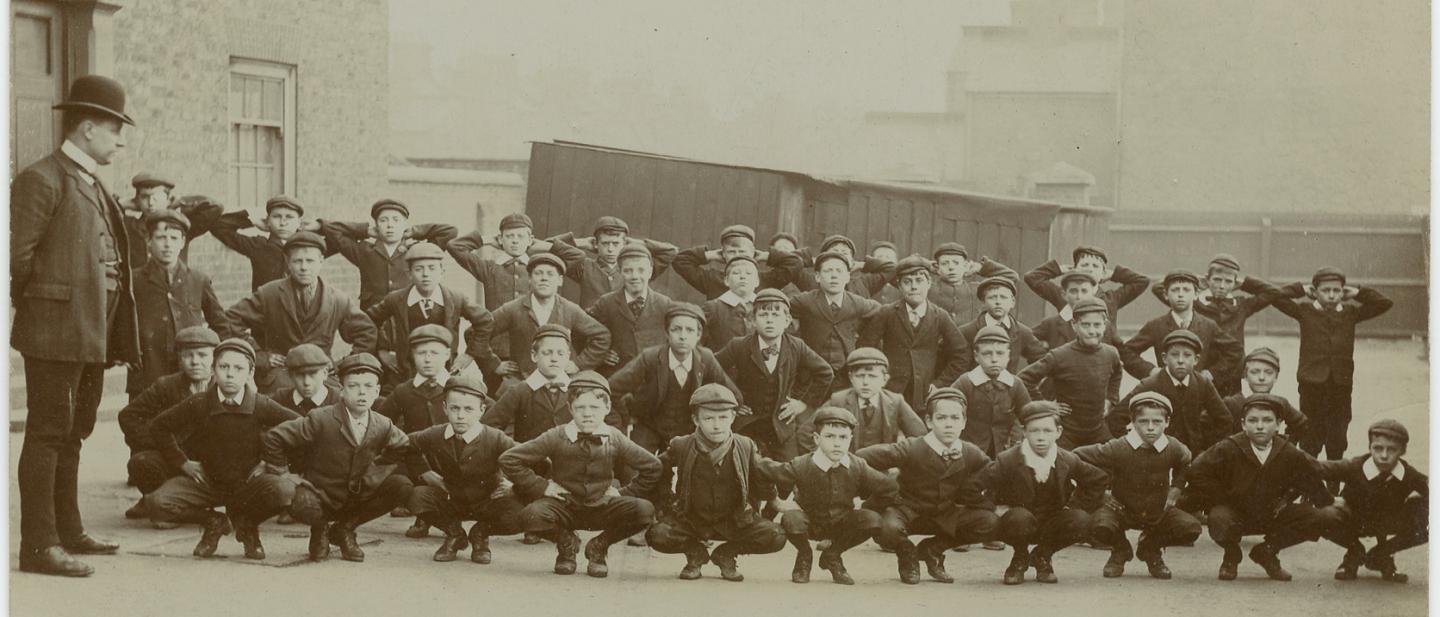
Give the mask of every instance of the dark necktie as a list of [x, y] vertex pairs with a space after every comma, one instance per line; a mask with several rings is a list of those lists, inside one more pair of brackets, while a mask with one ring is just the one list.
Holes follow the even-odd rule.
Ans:
[[433, 310], [434, 302], [428, 298], [420, 298], [419, 304], [423, 319], [430, 319], [430, 311]]
[[861, 409], [861, 417], [860, 419], [862, 423], [867, 422], [872, 418], [875, 411], [874, 405], [870, 401], [866, 400]]
[[831, 311], [837, 313], [841, 310], [841, 301], [831, 301], [829, 304]]
[[317, 406], [312, 399], [306, 398], [299, 403], [299, 406], [302, 412], [308, 414], [308, 412], [313, 411]]
[[644, 298], [637, 298], [629, 301], [629, 307], [633, 315], [639, 316], [643, 310], [645, 303]]

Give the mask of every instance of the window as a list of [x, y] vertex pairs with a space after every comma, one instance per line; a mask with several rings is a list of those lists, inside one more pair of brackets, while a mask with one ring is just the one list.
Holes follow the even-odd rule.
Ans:
[[260, 209], [269, 198], [277, 194], [293, 194], [295, 183], [295, 70], [293, 66], [242, 59], [231, 59], [229, 92], [230, 192], [230, 202], [242, 209], [254, 211]]

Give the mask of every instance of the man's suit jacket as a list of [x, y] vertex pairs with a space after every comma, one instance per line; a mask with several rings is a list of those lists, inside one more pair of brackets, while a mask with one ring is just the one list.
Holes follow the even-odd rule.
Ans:
[[881, 470], [898, 469], [899, 505], [912, 509], [923, 515], [940, 515], [958, 508], [973, 508], [994, 511], [994, 502], [983, 491], [982, 474], [991, 460], [974, 444], [957, 440], [955, 446], [961, 450], [961, 456], [954, 460], [945, 460], [927, 444], [923, 436], [904, 439], [896, 443], [871, 445], [858, 451], [855, 455], [866, 460], [870, 466]]
[[[317, 281], [320, 307], [314, 319], [302, 322], [296, 288], [288, 277], [264, 284], [252, 295], [232, 306], [226, 313], [233, 331], [229, 336], [237, 336], [239, 328], [248, 328], [252, 334], [258, 330], [256, 367], [268, 367], [270, 354], [286, 355], [291, 348], [304, 343], [314, 343], [323, 350], [331, 350], [336, 333], [352, 346], [352, 353], [373, 352], [377, 336], [376, 326], [356, 305], [355, 300], [332, 286]], [[262, 384], [263, 393], [269, 384]]]
[[[82, 167], [58, 151], [25, 168], [12, 182], [10, 200], [10, 270], [11, 300], [15, 311], [10, 345], [26, 357], [56, 361], [89, 363], [140, 362], [139, 328], [133, 290], [129, 243], [138, 240], [129, 238], [119, 204], [99, 180], [87, 185]], [[113, 324], [107, 324], [106, 276], [102, 264], [101, 233], [108, 228], [114, 239], [120, 274], [119, 299]]]
[[[141, 392], [123, 408], [118, 412], [117, 421], [124, 436], [125, 443], [131, 450], [132, 455], [139, 452], [158, 449], [159, 445], [154, 442], [149, 433], [149, 422], [162, 412], [178, 404], [193, 394], [189, 378], [183, 372], [176, 372], [159, 378]], [[183, 446], [188, 436], [177, 436], [177, 441]], [[208, 390], [208, 384], [204, 389]]]
[[[854, 414], [859, 424], [855, 427], [850, 447], [852, 453], [871, 445], [893, 443], [905, 437], [921, 437], [928, 432], [927, 426], [900, 394], [882, 389], [875, 395], [878, 402], [874, 411], [880, 417], [880, 430], [878, 434], [868, 431], [867, 418], [863, 416], [858, 394], [851, 388], [846, 388], [833, 393], [823, 406], [843, 408]], [[814, 408], [802, 413], [795, 421], [797, 441], [802, 452], [813, 452], [816, 448], [814, 441], [814, 417], [819, 408]]]
[[176, 372], [180, 369], [174, 343], [175, 334], [180, 330], [193, 326], [208, 326], [218, 333], [228, 332], [230, 326], [207, 274], [189, 268], [183, 261], [178, 262], [173, 282], [163, 267], [153, 261], [147, 261], [145, 265], [135, 272], [135, 300], [140, 323], [142, 363], [140, 369], [130, 371], [127, 383], [127, 393], [138, 393], [161, 376]]
[[[1195, 311], [1187, 328], [1201, 339], [1203, 348], [1195, 367], [1195, 371], [1209, 370], [1214, 376], [1225, 375], [1238, 370], [1245, 352], [1238, 340], [1223, 330], [1213, 321]], [[1132, 337], [1124, 343], [1127, 351], [1142, 360], [1141, 364], [1147, 374], [1157, 366], [1163, 367], [1163, 341], [1166, 335], [1180, 328], [1168, 311], [1160, 316], [1150, 320]], [[1143, 360], [1145, 351], [1153, 349], [1154, 365]]]
[[[589, 311], [602, 296], [612, 292], [623, 292], [623, 280], [618, 262], [606, 267], [593, 254], [581, 249], [580, 259], [566, 260], [566, 277], [573, 285], [566, 285], [563, 295]], [[668, 243], [630, 236], [627, 242], [642, 245], [651, 253], [652, 271], [650, 280], [654, 281], [666, 272], [678, 252], [678, 248]], [[578, 250], [574, 232], [568, 232], [548, 239], [552, 244], [561, 243]]]
[[911, 326], [905, 302], [901, 301], [885, 307], [862, 328], [858, 346], [879, 348], [890, 361], [890, 380], [886, 387], [892, 391], [901, 393], [914, 408], [922, 408], [925, 397], [931, 385], [939, 387], [947, 386], [962, 374], [961, 343], [959, 330], [950, 314], [932, 302], [917, 327]]
[[823, 291], [817, 289], [791, 295], [792, 313], [795, 319], [799, 337], [830, 364], [838, 382], [844, 380], [843, 373], [846, 358], [856, 347], [864, 320], [871, 318], [883, 308], [880, 303], [849, 291], [843, 293], [838, 312], [832, 308]]
[[1307, 384], [1323, 383], [1329, 381], [1342, 385], [1351, 385], [1353, 381], [1355, 328], [1358, 324], [1384, 314], [1394, 305], [1393, 301], [1375, 289], [1362, 286], [1353, 301], [1340, 302], [1341, 309], [1322, 310], [1315, 301], [1305, 297], [1304, 284], [1295, 283], [1282, 288], [1285, 297], [1274, 301], [1274, 307], [1297, 321], [1301, 330], [1299, 359], [1297, 365], [1297, 381]]
[[[441, 284], [439, 288], [445, 313], [445, 326], [457, 343], [451, 347], [451, 362], [459, 355], [459, 342], [464, 339], [467, 354], [479, 362], [489, 350], [489, 341], [494, 325], [494, 315], [464, 294]], [[415, 374], [408, 341], [409, 335], [416, 327], [409, 324], [410, 310], [408, 298], [413, 284], [389, 293], [380, 302], [365, 309], [366, 314], [379, 329], [392, 321], [395, 325], [397, 337], [392, 343], [390, 351], [395, 351], [402, 377], [409, 378]], [[462, 318], [471, 325], [462, 335], [460, 324]]]
[[486, 426], [473, 442], [465, 443], [457, 449], [454, 441], [445, 439], [448, 423], [409, 433], [409, 440], [420, 456], [409, 459], [419, 464], [408, 467], [418, 484], [420, 474], [433, 470], [443, 477], [452, 497], [462, 503], [471, 504], [485, 501], [501, 483], [502, 475], [499, 464], [499, 456], [517, 444], [501, 430]]
[[[1110, 481], [1109, 474], [1100, 468], [1085, 462], [1069, 451], [1052, 444], [1058, 450], [1054, 467], [1051, 472], [1061, 488], [1061, 504], [1090, 512], [1099, 506]], [[1033, 470], [1026, 465], [1020, 445], [1015, 445], [998, 454], [995, 461], [984, 471], [984, 482], [996, 504], [1015, 507], [1029, 507], [1035, 502], [1036, 480]]]

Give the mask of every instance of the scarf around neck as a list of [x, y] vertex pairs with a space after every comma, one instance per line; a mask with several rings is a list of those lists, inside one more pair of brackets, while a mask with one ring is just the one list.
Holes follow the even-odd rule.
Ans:
[[723, 440], [719, 442], [711, 442], [698, 428], [694, 434], [696, 448], [701, 452], [707, 455], [711, 464], [717, 467], [724, 463], [725, 457], [729, 454], [734, 442], [734, 434], [732, 433]]

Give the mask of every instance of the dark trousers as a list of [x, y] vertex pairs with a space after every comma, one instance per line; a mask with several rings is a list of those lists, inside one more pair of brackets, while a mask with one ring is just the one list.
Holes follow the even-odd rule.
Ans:
[[650, 527], [646, 534], [647, 544], [655, 551], [666, 554], [683, 554], [706, 540], [725, 540], [724, 544], [716, 549], [716, 553], [733, 555], [748, 554], [765, 554], [777, 552], [785, 546], [785, 536], [778, 524], [755, 516], [751, 522], [742, 525], [731, 520], [713, 524], [698, 524], [686, 517], [668, 517]]
[[1428, 503], [1424, 497], [1411, 496], [1400, 510], [1380, 513], [1372, 512], [1359, 513], [1347, 505], [1332, 506], [1322, 509], [1322, 513], [1332, 517], [1334, 524], [1323, 536], [1340, 546], [1349, 549], [1364, 550], [1359, 538], [1366, 537], [1382, 537], [1375, 548], [1376, 552], [1387, 556], [1428, 542]]
[[1105, 504], [1091, 514], [1091, 536], [1103, 545], [1112, 546], [1129, 545], [1124, 533], [1131, 529], [1142, 529], [1140, 540], [1141, 547], [1161, 548], [1170, 546], [1187, 545], [1195, 541], [1203, 530], [1195, 517], [1178, 508], [1168, 508], [1157, 521], [1142, 521], [1127, 512]]
[[24, 356], [27, 413], [26, 424], [17, 470], [21, 510], [21, 552], [34, 551], [80, 538], [85, 532], [78, 506], [77, 487], [82, 440], [92, 433], [103, 388], [104, 364], [54, 361]]
[[409, 500], [409, 509], [426, 523], [443, 530], [470, 520], [477, 521], [476, 528], [484, 536], [516, 534], [520, 532], [520, 516], [523, 506], [515, 496], [509, 494], [493, 499], [487, 498], [472, 502], [465, 502], [442, 490], [428, 485], [416, 486]]
[[1347, 433], [1352, 416], [1352, 385], [1336, 383], [1332, 380], [1321, 383], [1299, 382], [1299, 397], [1301, 410], [1309, 420], [1299, 445], [1302, 450], [1318, 458], [1323, 449], [1326, 460], [1338, 460], [1343, 458], [1348, 445]]
[[646, 529], [654, 521], [655, 511], [650, 502], [641, 498], [612, 496], [593, 506], [577, 504], [551, 497], [542, 497], [525, 506], [521, 513], [521, 526], [525, 532], [543, 535], [554, 531], [601, 530], [610, 534], [611, 538], [622, 539]]
[[139, 489], [143, 495], [148, 495], [159, 488], [168, 480], [179, 475], [178, 471], [166, 461], [159, 451], [151, 450], [135, 452], [127, 462], [127, 470], [130, 483]]
[[854, 509], [837, 519], [812, 518], [802, 510], [790, 510], [782, 514], [781, 525], [787, 538], [796, 548], [800, 556], [810, 555], [809, 540], [832, 540], [827, 553], [838, 555], [878, 535], [882, 528], [881, 514], [865, 509]]
[[959, 506], [937, 513], [923, 513], [907, 506], [890, 506], [881, 515], [881, 528], [875, 538], [879, 545], [890, 550], [898, 550], [909, 545], [909, 535], [932, 535], [947, 548], [965, 544], [972, 544], [992, 540], [1000, 523], [995, 513], [989, 510]]
[[1103, 423], [1097, 427], [1087, 430], [1076, 430], [1066, 426], [1056, 442], [1058, 446], [1067, 450], [1073, 450], [1081, 446], [1104, 443], [1112, 438], [1107, 427]]
[[147, 508], [155, 522], [200, 523], [212, 508], [223, 506], [231, 519], [241, 519], [252, 525], [257, 525], [289, 507], [297, 489], [291, 480], [272, 474], [260, 474], [236, 486], [222, 488], [209, 483], [201, 484], [187, 476], [179, 475], [168, 480], [159, 488], [145, 497]]
[[1032, 545], [1040, 549], [1053, 553], [1085, 539], [1091, 527], [1091, 515], [1083, 510], [1067, 507], [1051, 512], [1036, 512], [1024, 507], [1012, 507], [999, 518], [998, 539], [1015, 548], [1027, 548]]
[[1332, 508], [1318, 509], [1312, 505], [1292, 503], [1280, 508], [1274, 515], [1266, 517], [1247, 517], [1242, 511], [1225, 504], [1213, 506], [1208, 513], [1208, 529], [1211, 539], [1221, 546], [1237, 545], [1244, 535], [1265, 535], [1265, 541], [1278, 550], [1306, 541], [1314, 541], [1333, 527], [1337, 516]]
[[367, 495], [349, 495], [343, 503], [336, 506], [327, 506], [319, 493], [309, 486], [301, 485], [295, 489], [289, 512], [295, 520], [313, 526], [326, 522], [336, 522], [356, 527], [388, 513], [396, 507], [406, 504], [415, 487], [409, 478], [397, 474], [386, 477], [375, 490]]

